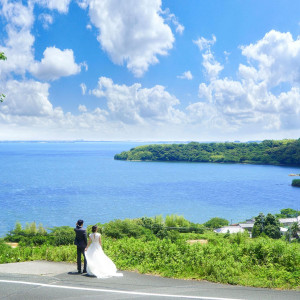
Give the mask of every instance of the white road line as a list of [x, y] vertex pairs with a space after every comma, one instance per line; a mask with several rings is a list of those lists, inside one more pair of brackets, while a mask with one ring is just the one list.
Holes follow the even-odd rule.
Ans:
[[87, 288], [77, 287], [67, 286], [55, 285], [39, 283], [31, 282], [20, 281], [4, 280], [0, 280], [0, 282], [7, 283], [21, 284], [39, 286], [50, 288], [70, 289], [74, 290], [91, 291], [99, 292], [116, 293], [123, 294], [140, 295], [144, 296], [163, 297], [179, 298], [192, 299], [213, 300], [242, 300], [244, 299], [230, 298], [219, 298], [215, 297], [193, 296], [184, 295], [162, 294], [156, 293], [136, 292], [132, 291], [116, 290], [107, 289]]

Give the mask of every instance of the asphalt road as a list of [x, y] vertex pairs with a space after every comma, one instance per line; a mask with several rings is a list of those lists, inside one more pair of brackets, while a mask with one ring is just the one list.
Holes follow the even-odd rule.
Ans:
[[201, 281], [169, 279], [156, 276], [144, 275], [132, 272], [123, 272], [124, 277], [117, 277], [105, 279], [99, 279], [86, 275], [76, 273], [76, 265], [72, 264], [38, 261], [28, 262], [6, 264], [0, 265], [0, 299], [30, 300], [35, 299], [101, 299], [105, 300], [124, 299], [187, 299], [220, 300], [254, 299], [271, 300], [300, 300], [300, 291], [284, 291], [217, 284]]

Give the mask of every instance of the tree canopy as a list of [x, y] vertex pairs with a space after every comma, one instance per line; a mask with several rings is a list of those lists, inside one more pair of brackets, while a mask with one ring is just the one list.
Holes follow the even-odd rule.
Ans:
[[130, 150], [115, 155], [115, 160], [130, 160], [153, 161], [175, 161], [198, 162], [229, 163], [247, 163], [256, 164], [279, 165], [300, 165], [300, 140], [284, 139], [286, 140], [267, 140], [260, 142], [256, 142], [240, 143], [236, 142], [214, 143], [205, 143], [191, 142], [187, 144], [159, 144], [139, 146]]
[[278, 218], [292, 218], [296, 217], [300, 215], [300, 211], [295, 210], [290, 208], [280, 209], [280, 214], [276, 214], [274, 215]]
[[263, 234], [271, 238], [276, 239], [280, 238], [281, 236], [280, 230], [280, 226], [279, 222], [274, 215], [270, 214], [270, 213], [265, 216], [263, 216], [265, 215], [261, 213], [256, 217], [255, 218], [255, 222], [252, 231], [252, 235], [253, 237], [257, 237], [263, 235]]
[[229, 223], [229, 221], [225, 219], [217, 217], [213, 217], [215, 218], [212, 218], [208, 221], [205, 223], [204, 224], [205, 227], [211, 228], [215, 229], [223, 226], [227, 226]]

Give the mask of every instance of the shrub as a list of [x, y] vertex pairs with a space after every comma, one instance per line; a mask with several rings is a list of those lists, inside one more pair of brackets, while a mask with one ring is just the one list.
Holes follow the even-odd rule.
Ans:
[[264, 214], [260, 213], [259, 216], [255, 217], [255, 222], [252, 231], [252, 237], [254, 238], [263, 235], [265, 235], [271, 238], [276, 239], [280, 238], [281, 234], [280, 233], [280, 225], [278, 220], [272, 214], [268, 214], [265, 218]]
[[300, 187], [300, 179], [294, 179], [292, 182], [292, 186], [296, 187]]
[[117, 220], [112, 221], [104, 225], [104, 229], [103, 230], [105, 235], [114, 238], [118, 239], [126, 237], [133, 237], [137, 238], [142, 236], [145, 232], [149, 230], [138, 224], [138, 220], [132, 220], [128, 219], [122, 220], [117, 219]]
[[50, 228], [51, 232], [49, 235], [49, 236], [51, 243], [52, 244], [56, 246], [65, 245], [69, 245], [74, 244], [75, 234], [74, 230], [72, 227], [68, 226], [62, 226], [60, 227], [55, 227], [51, 229]]
[[45, 236], [41, 235], [35, 235], [37, 236], [25, 237], [23, 235], [19, 241], [19, 246], [37, 246], [49, 243], [49, 239]]
[[22, 229], [22, 225], [17, 220], [14, 230], [10, 231], [6, 236], [4, 240], [8, 242], [15, 242], [19, 243], [24, 246], [26, 245], [29, 246], [33, 246], [40, 245], [45, 243], [49, 243], [49, 240], [47, 236], [48, 235], [46, 231], [40, 223], [38, 227], [37, 227], [35, 222], [30, 223], [26, 223], [26, 225], [24, 229]]
[[183, 217], [184, 216], [180, 216], [173, 214], [171, 215], [167, 215], [165, 219], [165, 226], [170, 227], [188, 227], [190, 226], [190, 222]]
[[225, 226], [229, 224], [229, 221], [225, 219], [216, 217], [211, 219], [210, 220], [203, 224], [205, 226], [209, 228], [215, 229], [220, 227]]
[[280, 210], [280, 214], [275, 214], [276, 218], [293, 218], [298, 216], [299, 214], [300, 216], [300, 211], [295, 210], [290, 208], [285, 208], [287, 209], [282, 209]]

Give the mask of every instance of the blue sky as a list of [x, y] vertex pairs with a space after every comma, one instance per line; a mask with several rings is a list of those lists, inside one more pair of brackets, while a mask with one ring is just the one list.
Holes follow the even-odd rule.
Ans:
[[187, 1], [179, 0], [41, 0], [19, 1], [0, 0], [0, 51], [6, 54], [8, 60], [0, 62], [0, 92], [6, 94], [5, 101], [0, 104], [0, 140], [78, 140], [209, 141], [222, 141], [300, 138], [300, 2], [296, 0], [191, 0]]

